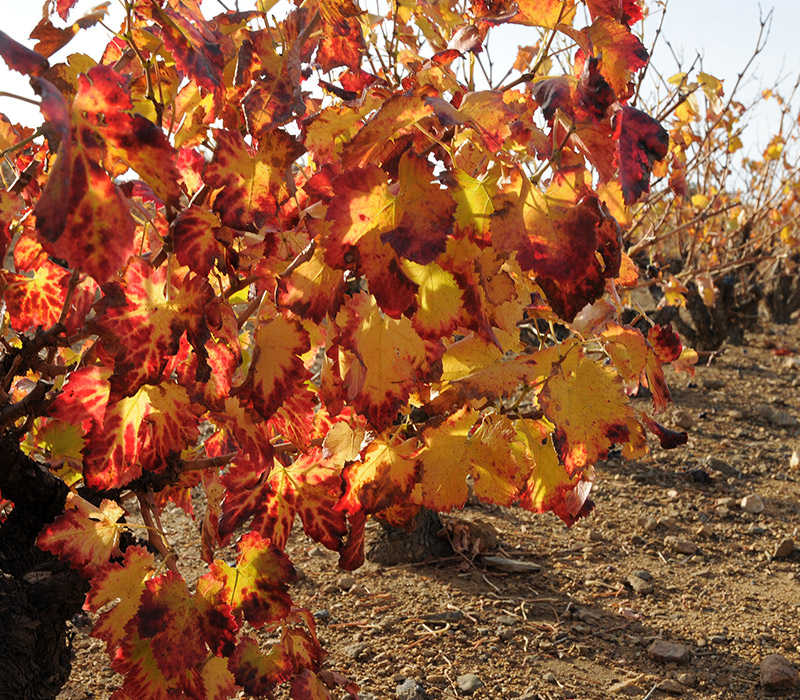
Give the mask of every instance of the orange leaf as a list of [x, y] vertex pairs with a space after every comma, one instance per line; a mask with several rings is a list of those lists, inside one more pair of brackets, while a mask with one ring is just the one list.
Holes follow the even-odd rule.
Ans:
[[101, 567], [107, 564], [110, 557], [118, 553], [120, 530], [125, 526], [117, 523], [125, 511], [115, 502], [104, 499], [98, 508], [70, 491], [67, 496], [63, 515], [58, 516], [51, 524], [44, 527], [37, 540], [37, 546], [55, 554], [88, 577], [94, 574]]

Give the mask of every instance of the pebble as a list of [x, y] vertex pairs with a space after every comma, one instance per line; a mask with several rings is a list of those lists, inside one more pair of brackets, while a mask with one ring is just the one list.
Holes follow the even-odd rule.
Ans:
[[668, 549], [681, 554], [691, 555], [697, 552], [698, 548], [697, 545], [690, 541], [674, 536], [668, 536], [664, 538], [664, 544]]
[[766, 420], [776, 427], [794, 427], [798, 425], [798, 419], [786, 411], [777, 409], [767, 404], [762, 404], [756, 408], [756, 414], [760, 417]]
[[353, 575], [345, 574], [340, 576], [337, 580], [337, 585], [339, 589], [343, 590], [348, 591], [355, 585], [356, 581]]
[[639, 595], [646, 595], [653, 592], [654, 586], [651, 580], [648, 580], [638, 575], [638, 572], [634, 572], [629, 575], [627, 580], [633, 591]]
[[768, 529], [762, 526], [755, 523], [752, 523], [748, 528], [748, 533], [759, 536], [767, 533]]
[[694, 675], [687, 673], [683, 672], [676, 675], [676, 680], [684, 686], [689, 687], [693, 686], [696, 680]]
[[657, 528], [658, 524], [655, 518], [648, 516], [641, 515], [637, 520], [639, 527], [641, 527], [644, 532], [651, 532]]
[[681, 695], [684, 691], [683, 685], [676, 680], [670, 679], [665, 679], [658, 684], [657, 689], [660, 691], [675, 695]]
[[744, 511], [755, 514], [763, 513], [765, 506], [763, 499], [758, 494], [751, 494], [743, 498], [740, 504], [741, 507]]
[[461, 692], [466, 695], [472, 695], [477, 690], [484, 685], [483, 683], [477, 675], [473, 673], [466, 673], [468, 674], [463, 674], [457, 677], [456, 684]]
[[396, 686], [395, 694], [396, 700], [425, 700], [425, 692], [423, 687], [419, 683], [412, 679], [406, 679]]
[[552, 684], [556, 684], [557, 683], [557, 679], [554, 673], [548, 671], [543, 675], [543, 679], [547, 682]]
[[777, 546], [773, 555], [773, 559], [788, 557], [794, 550], [794, 544], [793, 539], [789, 538], [784, 538]]
[[348, 646], [344, 647], [344, 652], [347, 657], [354, 660], [357, 660], [372, 653], [371, 645], [365, 642], [349, 644]]
[[497, 623], [501, 625], [512, 626], [517, 624], [517, 618], [509, 615], [499, 615], [496, 619]]
[[695, 418], [689, 413], [684, 411], [680, 411], [675, 417], [674, 421], [676, 425], [684, 430], [688, 430], [694, 427], [696, 422]]
[[691, 655], [690, 649], [685, 645], [664, 640], [657, 639], [652, 642], [647, 651], [650, 657], [659, 661], [681, 663], [687, 663]]
[[773, 654], [764, 658], [760, 665], [760, 683], [767, 691], [779, 691], [792, 689], [797, 686], [800, 681], [797, 670], [784, 656], [777, 654]]

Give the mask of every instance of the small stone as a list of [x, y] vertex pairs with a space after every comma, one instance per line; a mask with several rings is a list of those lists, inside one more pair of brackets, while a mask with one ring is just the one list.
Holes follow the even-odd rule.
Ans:
[[760, 683], [767, 691], [775, 691], [788, 690], [797, 686], [800, 681], [797, 670], [784, 656], [777, 654], [773, 654], [764, 658], [760, 665]]
[[511, 573], [531, 573], [541, 571], [540, 565], [529, 562], [511, 559], [499, 556], [487, 556], [485, 555], [481, 557], [481, 562], [500, 571]]
[[557, 679], [554, 673], [548, 671], [543, 675], [543, 679], [547, 682], [552, 684], [556, 684], [557, 683]]
[[658, 684], [657, 689], [663, 692], [675, 695], [681, 695], [684, 691], [683, 685], [676, 680], [670, 679], [665, 679]]
[[327, 622], [331, 619], [331, 614], [329, 610], [325, 609], [320, 609], [313, 612], [313, 615], [316, 620], [323, 622]]
[[518, 621], [515, 617], [508, 615], [501, 615], [496, 618], [497, 623], [501, 625], [510, 626], [516, 625]]
[[614, 684], [609, 687], [609, 692], [613, 694], [620, 694], [622, 693], [632, 695], [640, 695], [644, 690], [637, 684], [635, 680], [629, 679], [625, 680], [621, 681]]
[[348, 574], [345, 574], [340, 576], [337, 580], [337, 584], [338, 588], [342, 590], [349, 591], [355, 585], [356, 581], [352, 575]]
[[653, 592], [654, 588], [652, 581], [647, 580], [633, 573], [629, 575], [627, 580], [633, 591], [639, 595], [646, 595]]
[[696, 421], [692, 415], [684, 411], [680, 411], [675, 417], [675, 424], [684, 430], [689, 430], [695, 426]]
[[679, 538], [675, 536], [667, 536], [664, 540], [664, 545], [673, 551], [682, 554], [691, 555], [697, 552], [698, 548], [697, 545], [690, 541]]
[[724, 381], [717, 379], [705, 379], [702, 383], [704, 388], [708, 390], [716, 390], [724, 388], [725, 384]]
[[477, 675], [473, 673], [466, 673], [468, 674], [463, 674], [457, 677], [456, 684], [460, 691], [466, 695], [472, 695], [477, 690], [484, 685], [483, 683]]
[[733, 420], [742, 420], [746, 417], [743, 411], [737, 409], [733, 409], [728, 412], [728, 416]]
[[694, 534], [699, 537], [707, 538], [713, 536], [713, 529], [707, 524], [703, 524], [696, 529]]
[[715, 500], [715, 505], [719, 507], [732, 508], [735, 503], [735, 499], [731, 497], [722, 497]]
[[315, 546], [308, 550], [308, 555], [314, 557], [324, 556], [328, 553], [322, 548]]
[[768, 531], [768, 529], [762, 526], [755, 523], [752, 523], [748, 528], [748, 533], [758, 536], [766, 534]]
[[588, 533], [590, 541], [596, 542], [600, 542], [604, 540], [602, 533], [595, 529], [589, 529]]
[[756, 408], [756, 414], [760, 417], [766, 420], [774, 426], [779, 427], [794, 427], [798, 425], [798, 419], [786, 411], [777, 409], [767, 404], [762, 404]]
[[396, 700], [425, 700], [425, 692], [423, 687], [419, 683], [412, 679], [405, 679], [397, 685], [395, 692]]
[[306, 579], [307, 575], [303, 568], [296, 564], [294, 566], [297, 581], [300, 581]]
[[442, 685], [447, 683], [447, 677], [443, 675], [439, 674], [433, 674], [426, 676], [426, 682], [435, 685]]
[[713, 644], [724, 644], [729, 640], [725, 634], [718, 634], [716, 635], [712, 635], [709, 641]]
[[656, 529], [658, 525], [656, 519], [649, 516], [639, 516], [637, 522], [639, 526], [642, 530], [646, 532], [650, 532]]
[[744, 511], [755, 514], [763, 513], [765, 506], [763, 499], [758, 494], [752, 494], [743, 498], [740, 504], [741, 507]]
[[789, 465], [791, 469], [796, 470], [800, 465], [800, 454], [798, 454], [798, 450], [794, 449], [790, 458]]
[[693, 674], [683, 672], [676, 675], [676, 680], [684, 686], [689, 687], [693, 686], [696, 680]]
[[344, 652], [347, 657], [354, 660], [358, 660], [372, 653], [372, 648], [367, 642], [362, 642], [349, 645], [344, 648]]
[[773, 555], [774, 559], [787, 557], [793, 553], [794, 549], [794, 544], [793, 539], [789, 538], [784, 538], [777, 546]]
[[671, 662], [683, 664], [688, 662], [691, 655], [690, 649], [686, 646], [682, 644], [670, 642], [665, 640], [658, 639], [653, 641], [647, 650], [650, 657], [656, 660], [666, 662]]
[[651, 572], [647, 570], [643, 569], [639, 569], [632, 572], [632, 574], [646, 581], [653, 581], [653, 576]]

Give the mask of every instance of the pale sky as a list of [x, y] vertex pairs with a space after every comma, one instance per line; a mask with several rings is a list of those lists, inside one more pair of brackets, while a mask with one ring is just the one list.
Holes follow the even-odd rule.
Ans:
[[[664, 39], [668, 40], [685, 67], [689, 66], [698, 52], [702, 57], [702, 70], [723, 80], [729, 90], [752, 53], [758, 33], [759, 17], [773, 10], [771, 30], [765, 50], [758, 59], [741, 95], [747, 101], [780, 78], [785, 92], [789, 91], [800, 69], [800, 43], [796, 40], [800, 23], [800, 0], [735, 0], [670, 0], [661, 40], [654, 53], [653, 63], [666, 77], [676, 72], [677, 65]], [[41, 16], [40, 2], [36, 0], [0, 0], [3, 31], [31, 47], [35, 42], [26, 38]], [[109, 34], [101, 27], [97, 26], [80, 33], [74, 41], [51, 58], [51, 63], [61, 61], [70, 53], [81, 50], [98, 59]], [[502, 33], [490, 45], [496, 63], [505, 63], [502, 47], [509, 46], [508, 60], [512, 61], [517, 45], [533, 43], [537, 36], [535, 30], [516, 26], [510, 35]], [[0, 110], [14, 120], [37, 126], [41, 118], [36, 108], [6, 97], [0, 97]], [[35, 98], [26, 78], [8, 70], [0, 59], [0, 90]], [[753, 126], [746, 143], [758, 142], [761, 147], [771, 132], [771, 123], [775, 118], [774, 110], [768, 110]], [[653, 16], [645, 22], [645, 44], [648, 48], [657, 24], [657, 3], [650, 0]], [[81, 0], [69, 17], [73, 21], [93, 7], [100, 0]], [[114, 15], [108, 24], [118, 28], [122, 16], [118, 0], [110, 0]], [[204, 6], [209, 14], [220, 12], [222, 7], [214, 0], [205, 0]], [[241, 8], [248, 6], [248, 0], [240, 0]]]

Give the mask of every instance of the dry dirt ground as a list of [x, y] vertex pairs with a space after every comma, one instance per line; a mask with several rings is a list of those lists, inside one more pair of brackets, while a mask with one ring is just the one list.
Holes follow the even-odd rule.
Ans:
[[[492, 526], [499, 535], [498, 556], [539, 565], [539, 571], [509, 574], [481, 561], [456, 557], [422, 564], [385, 567], [370, 562], [350, 577], [335, 569], [336, 556], [297, 536], [290, 552], [302, 575], [292, 591], [296, 601], [314, 611], [328, 654], [326, 663], [359, 683], [364, 698], [415, 700], [470, 696], [479, 699], [526, 698], [530, 700], [632, 698], [772, 698], [759, 682], [759, 664], [769, 654], [781, 654], [797, 667], [800, 663], [800, 469], [792, 465], [791, 454], [800, 444], [800, 396], [800, 327], [773, 326], [749, 336], [742, 347], [726, 346], [693, 376], [669, 376], [676, 404], [662, 418], [668, 426], [690, 425], [689, 445], [666, 453], [656, 445], [648, 458], [630, 463], [614, 456], [598, 467], [594, 513], [569, 530], [553, 516], [537, 516], [515, 509], [472, 506], [458, 517]], [[89, 637], [91, 622], [75, 628], [73, 675], [58, 700], [107, 699], [116, 685], [99, 641]], [[170, 522], [174, 540], [188, 563], [197, 540], [196, 525], [179, 513]], [[655, 639], [685, 646], [684, 658], [670, 662], [653, 657]], [[782, 697], [800, 697], [797, 686]]]

